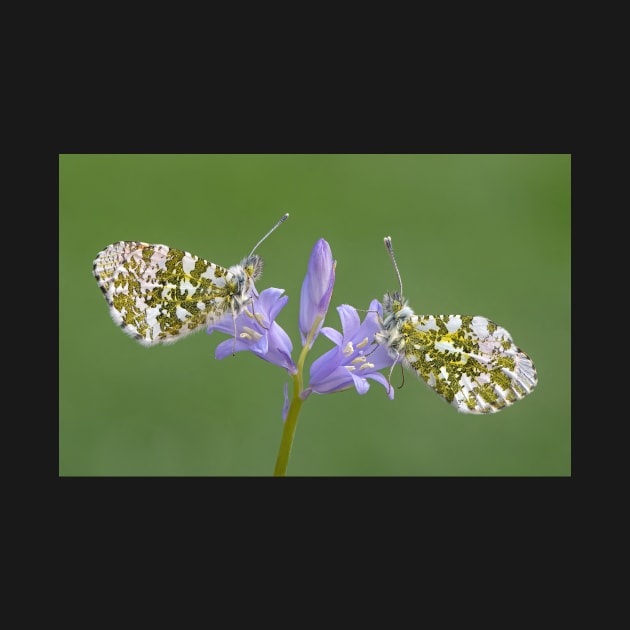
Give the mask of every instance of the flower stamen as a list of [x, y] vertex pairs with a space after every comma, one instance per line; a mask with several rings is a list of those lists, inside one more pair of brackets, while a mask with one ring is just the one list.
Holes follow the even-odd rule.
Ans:
[[246, 326], [243, 326], [243, 331], [245, 332], [241, 332], [240, 337], [243, 338], [259, 340], [263, 335], [260, 333]]

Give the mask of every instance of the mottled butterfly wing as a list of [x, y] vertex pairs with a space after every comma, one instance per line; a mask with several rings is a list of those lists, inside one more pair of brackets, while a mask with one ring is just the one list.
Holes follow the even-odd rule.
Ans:
[[507, 330], [485, 317], [454, 315], [416, 315], [402, 295], [402, 281], [394, 255], [391, 237], [385, 237], [384, 241], [399, 280], [400, 292], [388, 293], [384, 295], [382, 330], [375, 335], [375, 340], [386, 347], [394, 361], [392, 368], [399, 362], [412, 370], [436, 392], [463, 413], [482, 414], [500, 411], [533, 391], [538, 379], [532, 360], [515, 344]]
[[150, 244], [132, 241], [123, 241], [110, 245], [99, 253], [94, 262], [93, 273], [109, 305], [112, 318], [128, 334], [147, 346], [175, 341], [224, 315], [231, 308], [233, 297], [249, 288], [243, 286], [245, 276], [204, 260], [187, 252], [159, 244]]
[[532, 360], [519, 348], [515, 345], [508, 331], [485, 317], [453, 315], [443, 316], [417, 316], [413, 314], [401, 322], [400, 332], [405, 344], [399, 349], [403, 364], [417, 374], [436, 392], [461, 412], [476, 414], [492, 413], [503, 409], [530, 393], [537, 383], [537, 375]]

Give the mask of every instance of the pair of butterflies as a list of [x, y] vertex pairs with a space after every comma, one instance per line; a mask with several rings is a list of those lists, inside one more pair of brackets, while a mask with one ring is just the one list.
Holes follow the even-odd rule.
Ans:
[[[254, 253], [259, 244], [287, 218], [287, 213], [280, 220], [239, 264], [225, 268], [183, 251], [162, 245], [123, 240], [108, 246], [97, 255], [93, 267], [93, 273], [109, 305], [112, 318], [128, 334], [145, 346], [173, 342], [229, 314], [234, 317], [251, 302], [255, 281], [262, 275], [262, 259]], [[402, 281], [394, 258], [391, 240], [388, 236], [384, 240], [400, 282], [400, 291], [384, 295], [382, 328], [375, 336], [374, 342], [385, 346], [393, 360], [392, 369], [399, 362], [422, 378], [435, 392], [461, 412], [476, 414], [492, 413], [504, 409], [531, 392], [537, 383], [537, 375], [532, 360], [515, 344], [507, 330], [484, 317], [455, 315], [416, 315], [402, 295]]]

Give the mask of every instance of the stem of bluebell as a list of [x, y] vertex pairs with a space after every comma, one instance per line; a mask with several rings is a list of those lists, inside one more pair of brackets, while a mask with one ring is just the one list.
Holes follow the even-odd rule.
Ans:
[[297, 424], [298, 417], [303, 403], [301, 396], [303, 389], [303, 373], [305, 360], [313, 338], [323, 317], [318, 315], [304, 344], [297, 363], [297, 373], [292, 376], [293, 382], [293, 395], [284, 425], [282, 437], [274, 472], [274, 476], [285, 476]]
[[299, 414], [303, 401], [300, 397], [300, 379], [297, 374], [293, 376], [293, 394], [291, 402], [285, 422], [275, 469], [274, 476], [285, 476]]

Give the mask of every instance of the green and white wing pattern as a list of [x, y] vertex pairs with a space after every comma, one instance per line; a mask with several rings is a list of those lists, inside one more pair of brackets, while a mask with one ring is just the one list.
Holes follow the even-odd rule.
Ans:
[[377, 341], [386, 345], [392, 357], [417, 374], [437, 393], [461, 412], [475, 414], [493, 413], [502, 410], [532, 392], [537, 383], [537, 373], [531, 358], [515, 345], [509, 332], [489, 319], [480, 316], [444, 315], [416, 315], [400, 294], [385, 295], [383, 331], [377, 337]]
[[258, 256], [253, 256], [228, 269], [207, 261], [189, 253], [163, 245], [131, 241], [121, 241], [108, 246], [97, 255], [93, 265], [93, 273], [109, 305], [112, 318], [128, 334], [145, 346], [173, 342], [221, 317], [228, 312], [237, 313], [253, 291], [253, 282], [260, 274], [263, 265]]

